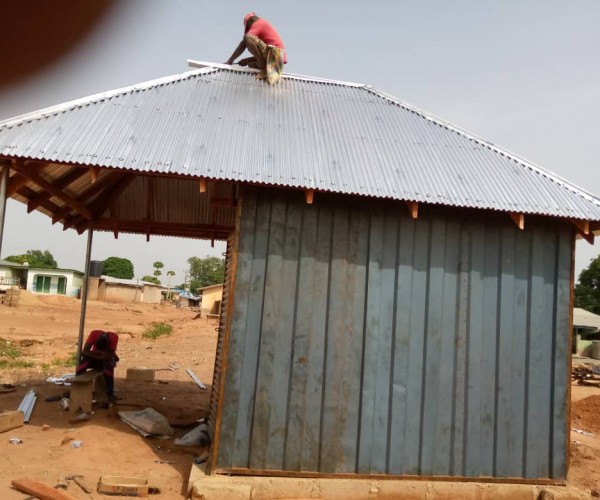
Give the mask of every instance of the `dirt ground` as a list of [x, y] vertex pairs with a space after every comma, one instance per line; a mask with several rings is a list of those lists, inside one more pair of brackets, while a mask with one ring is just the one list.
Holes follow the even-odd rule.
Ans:
[[[0, 306], [0, 338], [11, 341], [23, 354], [12, 363], [33, 362], [33, 367], [0, 369], [0, 383], [17, 385], [16, 392], [0, 393], [0, 410], [16, 410], [28, 390], [34, 389], [38, 396], [29, 425], [0, 434], [0, 499], [22, 499], [26, 496], [10, 487], [11, 478], [28, 477], [54, 486], [67, 474], [81, 474], [94, 491], [100, 475], [142, 476], [161, 488], [161, 498], [185, 498], [185, 489], [194, 454], [199, 450], [175, 446], [172, 440], [146, 439], [120, 420], [116, 411], [136, 410], [150, 407], [167, 417], [176, 430], [175, 437], [179, 437], [195, 427], [197, 418], [207, 417], [217, 335], [215, 319], [196, 318], [197, 313], [186, 309], [178, 309], [168, 304], [158, 305], [88, 301], [86, 325], [86, 332], [95, 329], [113, 330], [119, 334], [119, 363], [116, 369], [115, 391], [123, 400], [112, 410], [94, 408], [90, 421], [80, 424], [69, 424], [71, 415], [61, 409], [58, 402], [44, 402], [45, 397], [62, 394], [70, 388], [45, 382], [47, 378], [73, 372], [73, 367], [59, 366], [76, 350], [79, 325], [80, 301], [66, 297], [37, 295], [22, 292], [19, 307]], [[128, 367], [164, 369], [173, 363], [179, 365], [178, 370], [157, 370], [155, 382], [127, 382], [125, 376]], [[142, 338], [142, 334], [152, 322], [164, 322], [173, 326], [173, 334], [152, 340]], [[76, 498], [115, 498], [95, 493], [88, 495], [71, 481], [67, 492]], [[190, 368], [208, 388], [202, 391], [185, 371]], [[83, 442], [81, 448], [71, 448], [71, 441], [61, 444], [66, 437]], [[22, 438], [22, 444], [9, 444], [10, 437]], [[41, 430], [44, 425], [51, 426], [48, 430]], [[174, 463], [155, 463], [161, 460]]]
[[[45, 397], [63, 394], [70, 388], [46, 382], [47, 377], [73, 373], [73, 367], [63, 365], [71, 354], [76, 351], [79, 326], [80, 301], [65, 297], [22, 293], [19, 307], [0, 306], [0, 339], [8, 340], [22, 355], [11, 360], [12, 367], [0, 368], [0, 383], [17, 386], [14, 392], [0, 393], [0, 410], [16, 410], [28, 390], [34, 389], [38, 396], [29, 425], [0, 434], [0, 499], [22, 499], [26, 496], [10, 487], [11, 478], [28, 477], [54, 486], [69, 474], [81, 475], [94, 492], [88, 495], [71, 481], [67, 490], [74, 498], [116, 498], [95, 493], [95, 486], [100, 475], [123, 475], [148, 477], [150, 483], [159, 487], [162, 493], [158, 498], [185, 499], [185, 489], [194, 454], [199, 450], [175, 446], [172, 440], [146, 439], [120, 420], [116, 412], [150, 407], [165, 415], [176, 430], [175, 437], [181, 436], [196, 426], [196, 419], [207, 417], [217, 336], [215, 319], [197, 318], [196, 312], [166, 304], [157, 305], [88, 301], [85, 332], [96, 328], [118, 332], [120, 362], [116, 370], [116, 392], [124, 399], [113, 409], [95, 408], [89, 422], [70, 425], [71, 414], [61, 409], [58, 402], [44, 402]], [[585, 433], [571, 431], [571, 463], [568, 484], [585, 490], [600, 489], [600, 388], [572, 385], [572, 428]], [[157, 368], [155, 382], [128, 382], [125, 377], [127, 368]], [[173, 326], [173, 334], [154, 340], [146, 339], [141, 336], [152, 322], [164, 322]], [[202, 391], [185, 372], [190, 367], [208, 388]], [[11, 437], [21, 438], [22, 444], [9, 444]], [[72, 440], [82, 441], [82, 447], [72, 448]], [[167, 369], [173, 362], [180, 367], [174, 371]]]

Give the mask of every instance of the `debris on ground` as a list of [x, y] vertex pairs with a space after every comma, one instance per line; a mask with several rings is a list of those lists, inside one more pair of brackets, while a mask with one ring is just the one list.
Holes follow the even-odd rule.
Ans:
[[192, 379], [202, 390], [206, 390], [206, 387], [204, 383], [200, 380], [192, 370], [188, 368], [186, 371], [188, 374]]
[[119, 476], [101, 476], [98, 485], [98, 492], [101, 493], [134, 496], [147, 496], [150, 488], [147, 478]]
[[211, 443], [208, 431], [208, 427], [206, 423], [202, 423], [180, 438], [174, 439], [174, 444], [180, 446], [197, 446], [202, 447], [207, 446]]
[[591, 385], [600, 386], [600, 366], [588, 363], [575, 366], [572, 369], [572, 380], [576, 380], [578, 384], [583, 385]]
[[154, 409], [149, 408], [139, 411], [120, 411], [119, 414], [120, 419], [145, 437], [151, 436], [163, 439], [168, 439], [173, 435], [174, 431], [165, 417]]
[[92, 493], [92, 488], [87, 485], [84, 481], [84, 476], [82, 475], [77, 475], [71, 474], [73, 475], [67, 475], [65, 478], [66, 482], [71, 480], [75, 482], [85, 493], [90, 494]]

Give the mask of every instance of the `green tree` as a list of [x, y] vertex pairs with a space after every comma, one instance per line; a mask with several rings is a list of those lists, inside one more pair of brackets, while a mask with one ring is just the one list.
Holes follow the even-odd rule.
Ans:
[[[165, 266], [164, 265], [162, 262], [158, 261], [157, 261], [153, 263], [153, 266], [155, 269], [153, 273], [157, 280], [158, 280], [158, 277], [162, 275], [161, 269]], [[161, 284], [159, 280], [157, 284]]]
[[170, 291], [171, 285], [171, 281], [172, 277], [176, 274], [174, 271], [170, 270], [168, 271], [167, 272], [168, 281], [167, 285], [169, 289], [168, 296], [169, 300], [171, 295], [171, 289]]
[[50, 268], [55, 269], [58, 267], [56, 261], [51, 253], [47, 250], [43, 251], [39, 250], [29, 250], [24, 254], [20, 255], [8, 256], [5, 260], [21, 264], [27, 262], [30, 267], [39, 268]]
[[225, 259], [222, 258], [206, 256], [205, 258], [192, 257], [188, 259], [189, 269], [189, 274], [191, 278], [190, 289], [191, 293], [196, 293], [199, 288], [215, 284], [223, 283], [225, 270]]
[[143, 278], [142, 276], [142, 281], [144, 281], [156, 284], [156, 285], [160, 285], [160, 280], [154, 276], [146, 275]]
[[128, 279], [132, 279], [134, 276], [134, 267], [131, 261], [127, 259], [112, 256], [103, 261], [103, 275], [109, 276], [117, 278]]
[[579, 307], [596, 314], [600, 314], [600, 255], [591, 261], [590, 265], [580, 273], [578, 283], [575, 287], [574, 294], [574, 303], [575, 307]]

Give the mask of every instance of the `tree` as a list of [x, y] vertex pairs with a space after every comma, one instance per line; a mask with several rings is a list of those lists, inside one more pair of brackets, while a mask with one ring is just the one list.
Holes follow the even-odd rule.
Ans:
[[170, 286], [171, 282], [171, 278], [176, 274], [174, 271], [170, 270], [168, 272], [167, 270], [168, 283], [167, 285], [169, 289], [168, 296], [169, 299], [171, 294]]
[[134, 276], [134, 268], [132, 262], [128, 259], [116, 257], [112, 256], [103, 261], [103, 275], [109, 276], [117, 278], [128, 279], [132, 279]]
[[225, 265], [225, 259], [216, 257], [211, 257], [207, 256], [204, 258], [192, 257], [188, 259], [189, 269], [189, 274], [191, 278], [190, 291], [193, 293], [197, 292], [198, 288], [223, 283], [224, 279]]
[[575, 307], [579, 307], [596, 314], [600, 314], [600, 255], [591, 261], [590, 265], [579, 274], [579, 283], [575, 286], [574, 295], [574, 303]]
[[158, 261], [157, 261], [153, 263], [155, 270], [153, 273], [156, 278], [158, 282], [157, 284], [160, 284], [160, 280], [159, 282], [158, 278], [163, 273], [159, 270], [164, 267], [164, 264], [162, 262]]
[[29, 250], [24, 254], [20, 255], [8, 256], [5, 260], [21, 264], [27, 262], [31, 268], [50, 268], [55, 269], [58, 267], [56, 261], [51, 253], [47, 250], [43, 251], [39, 250]]
[[144, 281], [156, 284], [156, 285], [160, 285], [160, 280], [157, 278], [153, 276], [148, 275], [144, 275], [146, 276], [142, 277], [142, 281]]

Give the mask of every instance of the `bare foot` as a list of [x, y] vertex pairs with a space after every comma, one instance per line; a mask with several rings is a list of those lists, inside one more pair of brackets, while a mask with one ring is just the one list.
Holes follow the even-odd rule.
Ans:
[[256, 75], [256, 79], [265, 79], [267, 78], [267, 74], [266, 70], [260, 70]]

